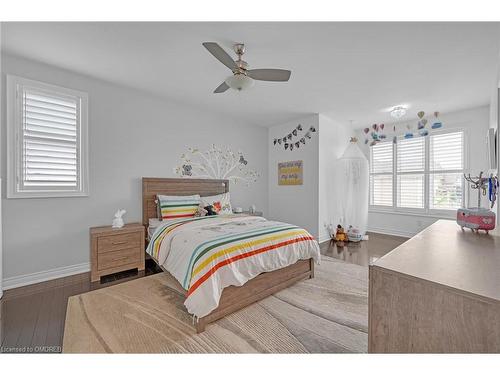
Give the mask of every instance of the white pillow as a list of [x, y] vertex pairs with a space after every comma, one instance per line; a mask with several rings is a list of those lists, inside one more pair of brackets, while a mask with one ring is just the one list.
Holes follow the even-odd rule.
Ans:
[[230, 196], [229, 192], [222, 194], [213, 196], [209, 196], [201, 197], [202, 203], [204, 207], [209, 205], [213, 206], [214, 211], [218, 214], [232, 214], [232, 209], [230, 200]]

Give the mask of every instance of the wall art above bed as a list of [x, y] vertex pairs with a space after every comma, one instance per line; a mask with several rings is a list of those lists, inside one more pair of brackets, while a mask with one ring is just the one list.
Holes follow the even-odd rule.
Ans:
[[235, 152], [228, 147], [223, 148], [217, 147], [214, 143], [208, 150], [202, 151], [197, 148], [188, 147], [188, 152], [181, 155], [181, 164], [174, 168], [174, 172], [181, 177], [186, 177], [214, 179], [226, 179], [234, 183], [244, 183], [247, 187], [250, 183], [258, 181], [259, 173], [248, 166], [248, 162], [241, 151]]

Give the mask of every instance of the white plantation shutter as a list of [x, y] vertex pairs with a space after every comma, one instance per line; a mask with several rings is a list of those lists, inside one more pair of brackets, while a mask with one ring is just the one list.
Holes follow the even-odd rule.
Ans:
[[464, 184], [462, 174], [464, 171], [464, 133], [461, 131], [456, 132], [432, 135], [429, 138], [429, 171], [429, 209], [453, 210], [463, 206], [463, 196]]
[[376, 208], [392, 208], [398, 211], [420, 212], [433, 215], [447, 215], [464, 204], [464, 183], [462, 175], [465, 169], [465, 133], [460, 130], [435, 133], [425, 137], [418, 137], [406, 139], [400, 139], [395, 146], [390, 142], [378, 143], [370, 148], [370, 205]]
[[9, 76], [10, 91], [15, 89], [15, 103], [14, 114], [9, 117], [9, 127], [15, 127], [14, 132], [16, 137], [15, 184], [9, 197], [76, 196], [87, 195], [86, 167], [86, 130], [86, 114], [87, 98], [85, 93]]
[[371, 173], [393, 173], [393, 148], [392, 143], [386, 142], [383, 143], [379, 143], [375, 145], [370, 148], [370, 169]]
[[464, 135], [462, 131], [457, 132], [433, 135], [430, 136], [430, 171], [454, 171], [462, 171], [464, 167], [464, 156], [463, 151], [464, 145], [463, 139]]
[[406, 139], [400, 140], [397, 144], [397, 206], [403, 208], [409, 208], [424, 209], [424, 188], [425, 152], [425, 138], [421, 137], [419, 138]]
[[23, 90], [23, 150], [22, 154], [23, 176], [21, 183], [27, 188], [44, 188], [48, 186], [55, 188], [77, 188], [79, 171], [78, 158], [78, 139], [79, 127], [78, 120], [79, 104], [77, 98], [50, 95], [32, 90]]
[[370, 148], [370, 205], [375, 206], [380, 206], [391, 207], [393, 204], [393, 145], [389, 142], [382, 143], [378, 143]]

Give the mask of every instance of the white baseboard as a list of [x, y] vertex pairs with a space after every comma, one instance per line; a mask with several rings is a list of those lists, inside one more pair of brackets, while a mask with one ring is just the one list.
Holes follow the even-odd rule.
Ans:
[[46, 271], [36, 272], [31, 274], [16, 276], [4, 279], [3, 278], [2, 284], [2, 288], [6, 290], [46, 281], [73, 275], [90, 271], [90, 263], [77, 264], [77, 265], [62, 267]]
[[401, 237], [410, 238], [416, 235], [418, 233], [409, 232], [411, 231], [406, 231], [390, 229], [374, 227], [369, 227], [367, 231], [368, 232], [377, 233], [381, 234], [397, 236]]
[[326, 242], [331, 240], [330, 236], [327, 234], [323, 235], [322, 235], [318, 238], [318, 242], [321, 243]]

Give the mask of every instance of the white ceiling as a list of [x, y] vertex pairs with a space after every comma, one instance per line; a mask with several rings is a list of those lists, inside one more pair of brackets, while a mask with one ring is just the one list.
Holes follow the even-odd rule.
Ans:
[[[323, 113], [341, 121], [354, 120], [354, 127], [362, 127], [373, 122], [389, 122], [388, 108], [401, 104], [409, 105], [411, 116], [419, 110], [447, 112], [487, 104], [497, 75], [500, 34], [498, 23], [3, 23], [3, 47], [6, 52], [124, 85], [152, 92], [167, 98], [212, 110], [251, 124], [266, 126], [290, 120], [306, 113]], [[212, 94], [213, 90], [230, 74], [229, 70], [210, 55], [200, 44], [205, 41], [216, 41], [229, 52], [233, 42], [245, 42], [247, 49], [244, 59], [254, 68], [287, 68], [293, 70], [289, 83], [257, 82], [251, 90], [241, 93], [229, 91], [224, 94]]]

